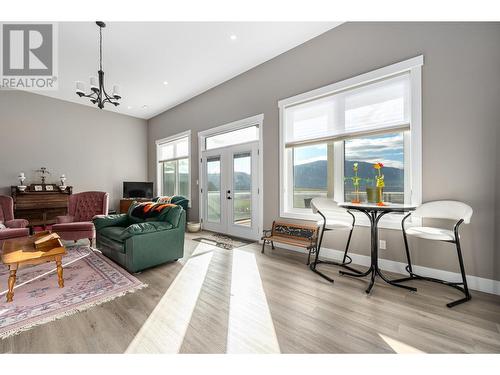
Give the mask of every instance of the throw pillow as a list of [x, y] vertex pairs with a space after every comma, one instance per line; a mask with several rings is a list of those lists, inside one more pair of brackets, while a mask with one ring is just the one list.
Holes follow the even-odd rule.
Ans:
[[172, 203], [171, 200], [172, 202], [172, 197], [168, 196], [161, 196], [156, 199], [156, 203]]
[[171, 207], [175, 207], [177, 205], [166, 203], [160, 203], [147, 202], [143, 203], [133, 204], [130, 208], [129, 212], [129, 216], [136, 221], [141, 221], [149, 220], [153, 219], [162, 220], [165, 215]]

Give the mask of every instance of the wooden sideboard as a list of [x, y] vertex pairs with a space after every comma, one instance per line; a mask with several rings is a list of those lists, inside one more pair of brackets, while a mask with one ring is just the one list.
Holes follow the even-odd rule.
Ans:
[[[72, 187], [68, 185], [64, 191], [60, 191], [56, 185], [45, 185], [35, 184], [27, 187], [24, 192], [19, 191], [16, 186], [11, 186], [11, 193], [14, 203], [14, 218], [25, 219], [29, 221], [29, 227], [50, 225], [56, 223], [56, 217], [62, 215], [67, 215], [68, 209], [68, 198], [72, 191]], [[42, 190], [36, 191], [34, 186], [42, 186]], [[52, 190], [47, 189], [46, 186], [52, 186]]]

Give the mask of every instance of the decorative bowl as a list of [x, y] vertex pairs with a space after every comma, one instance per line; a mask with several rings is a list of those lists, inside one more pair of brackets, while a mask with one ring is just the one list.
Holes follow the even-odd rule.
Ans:
[[194, 233], [195, 232], [199, 232], [201, 229], [201, 224], [198, 222], [187, 222], [187, 228], [188, 232]]
[[68, 186], [60, 185], [59, 188], [61, 191], [65, 191], [67, 187]]
[[27, 186], [21, 185], [19, 186], [17, 186], [17, 187], [19, 191], [24, 192], [26, 190]]

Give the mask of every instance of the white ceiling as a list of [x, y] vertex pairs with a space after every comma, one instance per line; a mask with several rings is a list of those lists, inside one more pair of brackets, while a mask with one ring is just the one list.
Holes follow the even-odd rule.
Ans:
[[[116, 109], [108, 105], [106, 109], [141, 118], [148, 119], [209, 89], [337, 26], [340, 22], [109, 22], [103, 32], [103, 66], [106, 90], [111, 93], [113, 84], [120, 84], [122, 97], [121, 104]], [[55, 91], [42, 91], [37, 93], [85, 105], [92, 105], [87, 98], [79, 98], [75, 93], [75, 81], [84, 81], [88, 91], [90, 75], [97, 76], [98, 64], [98, 27], [92, 22], [65, 22], [59, 24], [58, 67], [59, 90]], [[236, 39], [232, 40], [230, 35], [235, 35]]]

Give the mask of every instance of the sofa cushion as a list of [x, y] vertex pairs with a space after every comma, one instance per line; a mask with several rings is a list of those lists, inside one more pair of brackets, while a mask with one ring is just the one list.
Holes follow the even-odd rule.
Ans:
[[177, 205], [176, 206], [172, 208], [167, 212], [166, 212], [162, 218], [162, 220], [164, 220], [170, 223], [176, 228], [179, 224], [179, 220], [183, 211], [184, 211], [182, 207]]
[[73, 222], [71, 223], [66, 223], [54, 224], [52, 227], [52, 231], [56, 232], [61, 231], [59, 232], [70, 231], [92, 231], [94, 230], [94, 226], [92, 222]]
[[125, 228], [117, 226], [110, 226], [108, 227], [102, 228], [99, 232], [100, 236], [106, 237], [112, 240], [122, 243], [123, 239], [121, 238], [121, 234], [124, 232]]
[[0, 240], [3, 240], [13, 238], [28, 236], [29, 234], [29, 229], [27, 228], [6, 228], [8, 229], [4, 229], [0, 230]]
[[120, 236], [122, 240], [126, 240], [126, 239], [136, 235], [146, 234], [150, 233], [154, 233], [160, 231], [172, 229], [173, 225], [167, 222], [153, 221], [138, 223], [131, 225], [124, 230], [122, 232]]
[[148, 220], [160, 221], [164, 221], [166, 216], [170, 209], [177, 207], [173, 204], [163, 203], [156, 203], [150, 202], [138, 203], [134, 202], [130, 207], [128, 213], [129, 218], [132, 223], [139, 223]]
[[95, 227], [98, 232], [103, 228], [111, 226], [116, 226], [114, 227], [120, 226], [124, 228], [130, 225], [129, 220], [127, 214], [117, 214], [113, 215], [98, 215], [93, 218], [93, 222]]

